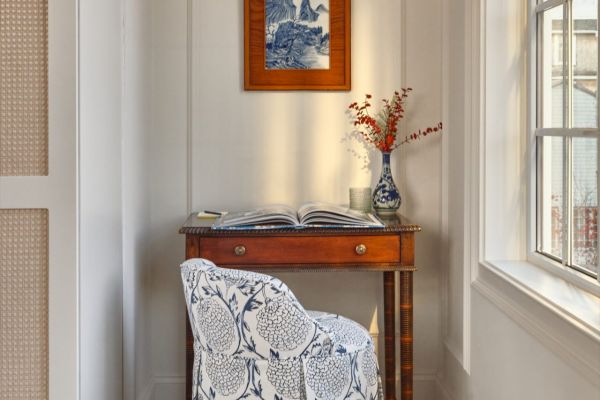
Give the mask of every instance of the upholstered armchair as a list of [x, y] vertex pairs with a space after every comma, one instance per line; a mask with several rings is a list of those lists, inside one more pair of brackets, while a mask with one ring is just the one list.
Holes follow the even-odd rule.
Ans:
[[371, 337], [362, 326], [341, 316], [319, 312], [306, 311], [283, 282], [273, 277], [257, 273], [219, 268], [209, 261], [202, 259], [191, 259], [182, 264], [181, 268], [185, 297], [194, 338], [193, 400], [243, 399], [290, 400], [325, 399], [329, 400], [346, 399], [382, 400], [380, 373]]

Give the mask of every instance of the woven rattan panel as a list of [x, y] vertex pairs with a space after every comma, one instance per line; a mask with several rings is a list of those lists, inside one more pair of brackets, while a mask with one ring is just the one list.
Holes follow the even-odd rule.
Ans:
[[0, 0], [0, 176], [35, 176], [48, 174], [48, 43], [47, 0]]
[[48, 398], [48, 211], [39, 209], [19, 210], [1, 209], [0, 214], [0, 400], [35, 400]]

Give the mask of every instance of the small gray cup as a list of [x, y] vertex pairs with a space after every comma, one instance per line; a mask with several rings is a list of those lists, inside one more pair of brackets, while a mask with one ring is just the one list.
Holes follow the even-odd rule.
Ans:
[[356, 188], [349, 188], [349, 208], [355, 210], [365, 212], [367, 213], [371, 211], [371, 187], [360, 187]]

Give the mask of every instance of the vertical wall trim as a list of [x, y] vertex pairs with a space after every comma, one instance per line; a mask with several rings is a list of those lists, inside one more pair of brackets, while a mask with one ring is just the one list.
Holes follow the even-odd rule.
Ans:
[[192, 105], [193, 91], [193, 8], [193, 4], [192, 0], [187, 0], [187, 41], [186, 45], [187, 69], [186, 73], [187, 79], [187, 88], [186, 86], [187, 102], [186, 106], [187, 112], [187, 124], [186, 128], [187, 132], [187, 147], [186, 151], [187, 163], [187, 169], [186, 173], [187, 185], [186, 189], [187, 193], [187, 214], [191, 213], [194, 206], [193, 191], [192, 182], [193, 184], [193, 130]]
[[[401, 33], [400, 42], [401, 67], [400, 74], [401, 87], [406, 87], [407, 79], [407, 47], [406, 43], [407, 29], [407, 20], [406, 16], [407, 12], [407, 0], [401, 1], [400, 18]], [[397, 175], [399, 171], [401, 191], [405, 188], [402, 187], [407, 180], [407, 168], [401, 168], [401, 171], [396, 170]], [[405, 118], [400, 120], [399, 129], [400, 132], [406, 132], [407, 123]], [[404, 159], [402, 152], [405, 152], [402, 145], [398, 150], [401, 154], [401, 159]]]
[[[122, 354], [122, 361], [123, 379], [121, 396], [123, 400], [134, 400], [136, 383], [135, 362], [136, 357], [135, 296], [135, 285], [132, 278], [134, 265], [127, 265], [126, 252], [122, 250], [121, 257], [122, 269], [121, 273], [122, 285]], [[121, 135], [120, 139], [121, 149], [121, 197], [120, 195], [122, 225], [121, 232], [121, 244], [126, 243], [125, 232], [125, 216], [127, 215], [124, 185], [124, 174], [126, 158], [125, 153], [126, 119], [125, 115], [127, 87], [127, 65], [126, 61], [129, 50], [127, 46], [127, 8], [125, 0], [120, 0], [121, 14]], [[133, 352], [131, 356], [129, 350]]]
[[[465, 53], [464, 92], [466, 97], [464, 113], [465, 129], [464, 149], [465, 159], [463, 166], [463, 178], [465, 186], [463, 216], [464, 232], [463, 269], [462, 296], [463, 300], [462, 311], [463, 322], [462, 333], [462, 356], [459, 360], [466, 371], [470, 372], [470, 291], [473, 247], [477, 247], [473, 244], [473, 219], [477, 220], [476, 212], [472, 211], [473, 201], [477, 201], [474, 186], [475, 173], [471, 173], [471, 167], [478, 164], [476, 160], [477, 156], [474, 152], [472, 142], [477, 141], [473, 138], [474, 128], [472, 114], [474, 110], [473, 97], [474, 91], [471, 78], [473, 75], [475, 43], [473, 38], [474, 34], [475, 7], [473, 2], [471, 6], [465, 3]], [[451, 352], [456, 349], [448, 347]]]
[[406, 36], [407, 30], [406, 25], [407, 1], [403, 1], [401, 5], [401, 22], [400, 20], [401, 26], [401, 36], [400, 40], [401, 50], [401, 80], [403, 87], [406, 83], [407, 77], [407, 60], [406, 53], [407, 55]]
[[[400, 74], [401, 87], [406, 87], [407, 79], [407, 38], [407, 1], [403, 0], [401, 3], [400, 16], [401, 35], [400, 40], [401, 69]], [[395, 273], [394, 276], [396, 291], [396, 304], [399, 304], [400, 300], [400, 284], [399, 273]], [[400, 310], [397, 309], [395, 319], [396, 325], [393, 330], [399, 335], [400, 331]], [[400, 178], [402, 186], [407, 182], [407, 168], [401, 168]], [[399, 132], [406, 132], [406, 128], [407, 124], [406, 119], [400, 119]], [[400, 361], [400, 346], [397, 345], [396, 350], [397, 351], [396, 366], [397, 370], [400, 370], [399, 359]], [[400, 148], [400, 152], [406, 151], [404, 149]], [[403, 157], [401, 152], [401, 158]]]
[[[471, 167], [478, 164], [476, 160], [477, 155], [473, 150], [473, 143], [477, 141], [473, 136], [474, 132], [473, 115], [474, 108], [473, 97], [474, 90], [471, 77], [473, 77], [475, 44], [474, 39], [474, 28], [473, 24], [476, 17], [474, 1], [471, 6], [465, 5], [466, 20], [465, 43], [465, 71], [464, 92], [466, 96], [466, 101], [464, 113], [465, 129], [464, 151], [465, 157], [463, 177], [465, 183], [464, 214], [464, 236], [465, 240], [463, 254], [463, 303], [462, 312], [463, 316], [462, 343], [462, 356], [460, 360], [464, 369], [468, 372], [470, 371], [470, 290], [473, 247], [477, 247], [473, 242], [473, 220], [477, 221], [476, 211], [472, 211], [472, 206], [477, 205], [477, 197], [475, 193], [475, 177]], [[449, 346], [450, 351], [454, 350]]]
[[[450, 174], [449, 159], [449, 143], [447, 134], [441, 134], [441, 155], [442, 159], [441, 164], [442, 170], [440, 174], [441, 178], [441, 194], [442, 200], [440, 206], [441, 210], [440, 231], [442, 233], [440, 258], [439, 265], [441, 266], [440, 275], [440, 286], [439, 290], [440, 300], [440, 324], [439, 339], [441, 344], [444, 344], [448, 335], [449, 296], [448, 292], [449, 288], [449, 268], [450, 260], [449, 256], [450, 252], [449, 245], [449, 180]], [[450, 37], [449, 10], [450, 6], [447, 1], [441, 0], [442, 15], [441, 20], [442, 27], [440, 40], [442, 44], [442, 61], [443, 65], [450, 66], [450, 60], [449, 47]], [[449, 129], [448, 123], [449, 119], [449, 94], [450, 76], [449, 67], [441, 68], [442, 90], [441, 96], [442, 100], [442, 120], [445, 130]], [[443, 351], [440, 351], [440, 356], [439, 365], [443, 367]]]
[[76, 150], [75, 193], [76, 213], [75, 211], [76, 227], [75, 243], [76, 263], [76, 322], [76, 400], [81, 400], [81, 328], [80, 324], [81, 318], [81, 253], [80, 249], [81, 225], [81, 121], [80, 92], [81, 88], [80, 75], [80, 17], [80, 0], [74, 0], [75, 6], [75, 53], [75, 58], [76, 62], [75, 71], [75, 104], [76, 108], [75, 115], [75, 144]]
[[471, 369], [471, 285], [477, 278], [477, 269], [479, 261], [484, 254], [485, 232], [483, 228], [485, 211], [485, 188], [483, 181], [486, 175], [485, 164], [485, 151], [479, 151], [485, 148], [485, 134], [486, 122], [485, 118], [486, 64], [486, 0], [476, 0], [470, 4], [467, 31], [467, 39], [465, 92], [468, 97], [468, 102], [465, 112], [466, 130], [467, 134], [465, 142], [465, 181], [467, 185], [465, 217], [465, 237], [468, 238], [465, 248], [465, 261], [463, 285], [463, 367], [469, 374]]

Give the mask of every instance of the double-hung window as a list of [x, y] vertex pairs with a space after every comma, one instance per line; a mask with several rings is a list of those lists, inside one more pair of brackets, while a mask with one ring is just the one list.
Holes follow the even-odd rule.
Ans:
[[598, 89], [599, 42], [598, 37], [598, 0], [539, 0], [535, 10], [537, 22], [535, 59], [537, 75], [535, 84], [536, 112], [535, 122], [536, 168], [536, 251], [541, 254], [590, 276], [597, 277], [599, 272], [598, 211], [598, 169], [600, 137]]

